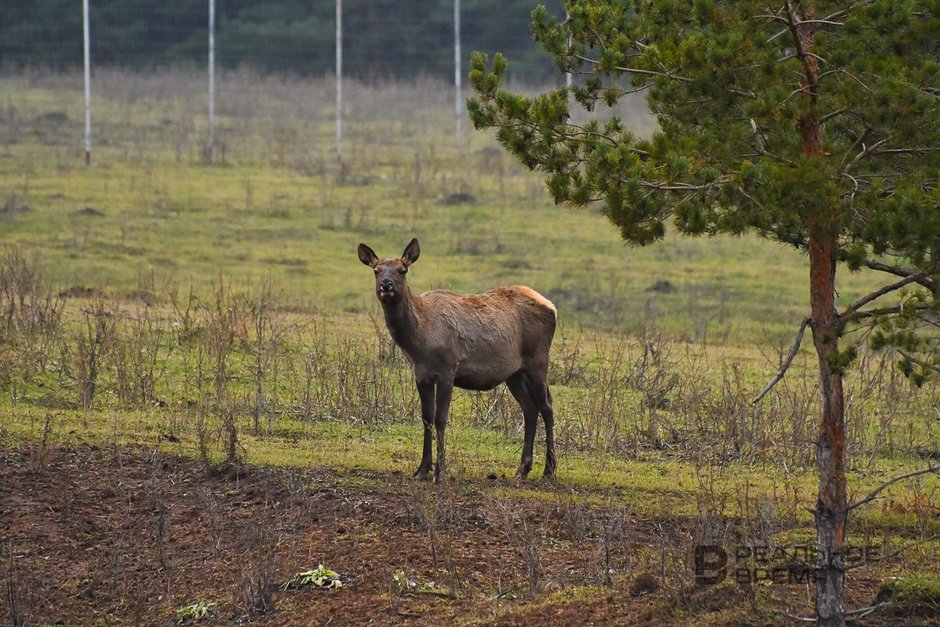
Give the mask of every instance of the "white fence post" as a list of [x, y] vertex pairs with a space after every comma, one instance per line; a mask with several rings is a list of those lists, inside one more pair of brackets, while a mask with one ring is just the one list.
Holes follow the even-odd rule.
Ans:
[[83, 26], [84, 70], [85, 119], [85, 157], [86, 165], [90, 165], [91, 155], [91, 94], [90, 71], [90, 29], [89, 0], [83, 0]]
[[208, 136], [206, 150], [206, 161], [211, 163], [213, 159], [213, 155], [215, 147], [214, 135], [215, 117], [215, 34], [216, 12], [215, 0], [209, 0], [208, 49]]
[[335, 37], [336, 53], [336, 112], [335, 116], [336, 140], [336, 149], [337, 157], [342, 157], [343, 128], [342, 111], [343, 102], [342, 93], [342, 0], [336, 0], [336, 33]]
[[454, 0], [454, 51], [455, 73], [455, 139], [458, 150], [462, 147], [462, 120], [463, 114], [462, 91], [461, 47], [461, 41], [460, 34], [461, 30], [460, 19], [460, 0]]

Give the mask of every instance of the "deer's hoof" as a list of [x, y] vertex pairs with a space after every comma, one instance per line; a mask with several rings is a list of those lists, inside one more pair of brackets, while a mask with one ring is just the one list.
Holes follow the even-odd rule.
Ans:
[[515, 475], [515, 479], [518, 481], [523, 481], [528, 478], [529, 470], [527, 469], [520, 468]]
[[430, 480], [431, 476], [429, 469], [419, 467], [413, 475], [413, 478], [420, 481], [426, 481]]

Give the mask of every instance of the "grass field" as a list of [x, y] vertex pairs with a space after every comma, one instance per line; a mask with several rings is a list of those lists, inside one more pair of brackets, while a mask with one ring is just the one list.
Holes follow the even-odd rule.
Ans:
[[[797, 251], [752, 237], [676, 238], [642, 249], [625, 246], [602, 215], [551, 205], [538, 178], [515, 165], [488, 136], [464, 128], [461, 144], [455, 142], [450, 93], [437, 83], [350, 88], [343, 158], [335, 156], [331, 81], [227, 73], [219, 89], [219, 147], [206, 162], [203, 77], [182, 70], [138, 75], [105, 70], [96, 74], [93, 163], [84, 165], [80, 76], [37, 72], [0, 75], [0, 334], [0, 441], [8, 468], [0, 480], [5, 622], [168, 622], [188, 604], [214, 603], [208, 618], [311, 625], [344, 611], [353, 620], [530, 624], [535, 620], [694, 624], [773, 623], [812, 609], [809, 583], [694, 584], [694, 546], [787, 546], [811, 541], [817, 401], [812, 352], [804, 349], [785, 379], [757, 406], [750, 401], [776, 370], [807, 310], [806, 262]], [[413, 235], [421, 240], [422, 256], [408, 276], [413, 288], [476, 292], [515, 282], [533, 286], [553, 300], [561, 313], [550, 379], [555, 398], [560, 474], [556, 483], [510, 481], [521, 448], [520, 415], [506, 390], [456, 395], [448, 434], [451, 480], [443, 487], [407, 481], [420, 455], [418, 404], [408, 365], [388, 340], [368, 270], [355, 257], [361, 240], [383, 255], [398, 254]], [[876, 546], [883, 557], [847, 574], [851, 600], [858, 607], [890, 599], [870, 620], [927, 623], [940, 606], [940, 481], [930, 474], [897, 484], [854, 514], [849, 535], [856, 546]], [[939, 396], [936, 383], [913, 389], [895, 369], [891, 355], [864, 353], [848, 378], [849, 497], [861, 498], [884, 480], [936, 461]], [[352, 578], [341, 591], [281, 590], [277, 585], [320, 561]], [[249, 529], [260, 529], [271, 556], [255, 555], [233, 576], [224, 566], [251, 547]], [[875, 285], [861, 274], [839, 286], [840, 302], [850, 303]], [[641, 134], [652, 127], [639, 101], [620, 111]], [[78, 560], [89, 549], [111, 557], [97, 564]], [[66, 548], [48, 550], [52, 528]]]

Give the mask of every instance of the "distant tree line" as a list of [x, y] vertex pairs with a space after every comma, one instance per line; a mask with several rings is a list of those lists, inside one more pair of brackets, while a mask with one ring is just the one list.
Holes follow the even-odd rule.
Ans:
[[[453, 0], [343, 0], [344, 51], [344, 73], [368, 81], [402, 79], [424, 74], [442, 78], [453, 77]], [[220, 67], [252, 67], [260, 70], [310, 74], [332, 73], [335, 61], [335, 0], [217, 0], [217, 61]], [[169, 66], [205, 64], [207, 54], [208, 0], [90, 0], [92, 56], [94, 64], [146, 69]], [[82, 3], [77, 0], [34, 0], [0, 3], [0, 65], [7, 67], [37, 66], [64, 69], [82, 64]], [[553, 71], [552, 62], [528, 36], [531, 11], [540, 3], [556, 14], [564, 15], [561, 0], [461, 0], [463, 67], [468, 68], [472, 51], [502, 52], [512, 60], [518, 76], [534, 80], [543, 78]]]

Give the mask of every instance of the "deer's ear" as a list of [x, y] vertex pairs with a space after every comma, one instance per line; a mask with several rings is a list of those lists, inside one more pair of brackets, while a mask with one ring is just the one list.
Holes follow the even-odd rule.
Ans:
[[361, 262], [367, 266], [374, 267], [379, 260], [375, 252], [368, 246], [361, 242], [358, 246], [358, 256]]
[[417, 239], [413, 238], [404, 250], [402, 257], [402, 261], [405, 265], [407, 267], [414, 263], [419, 258], [420, 252], [419, 244]]

